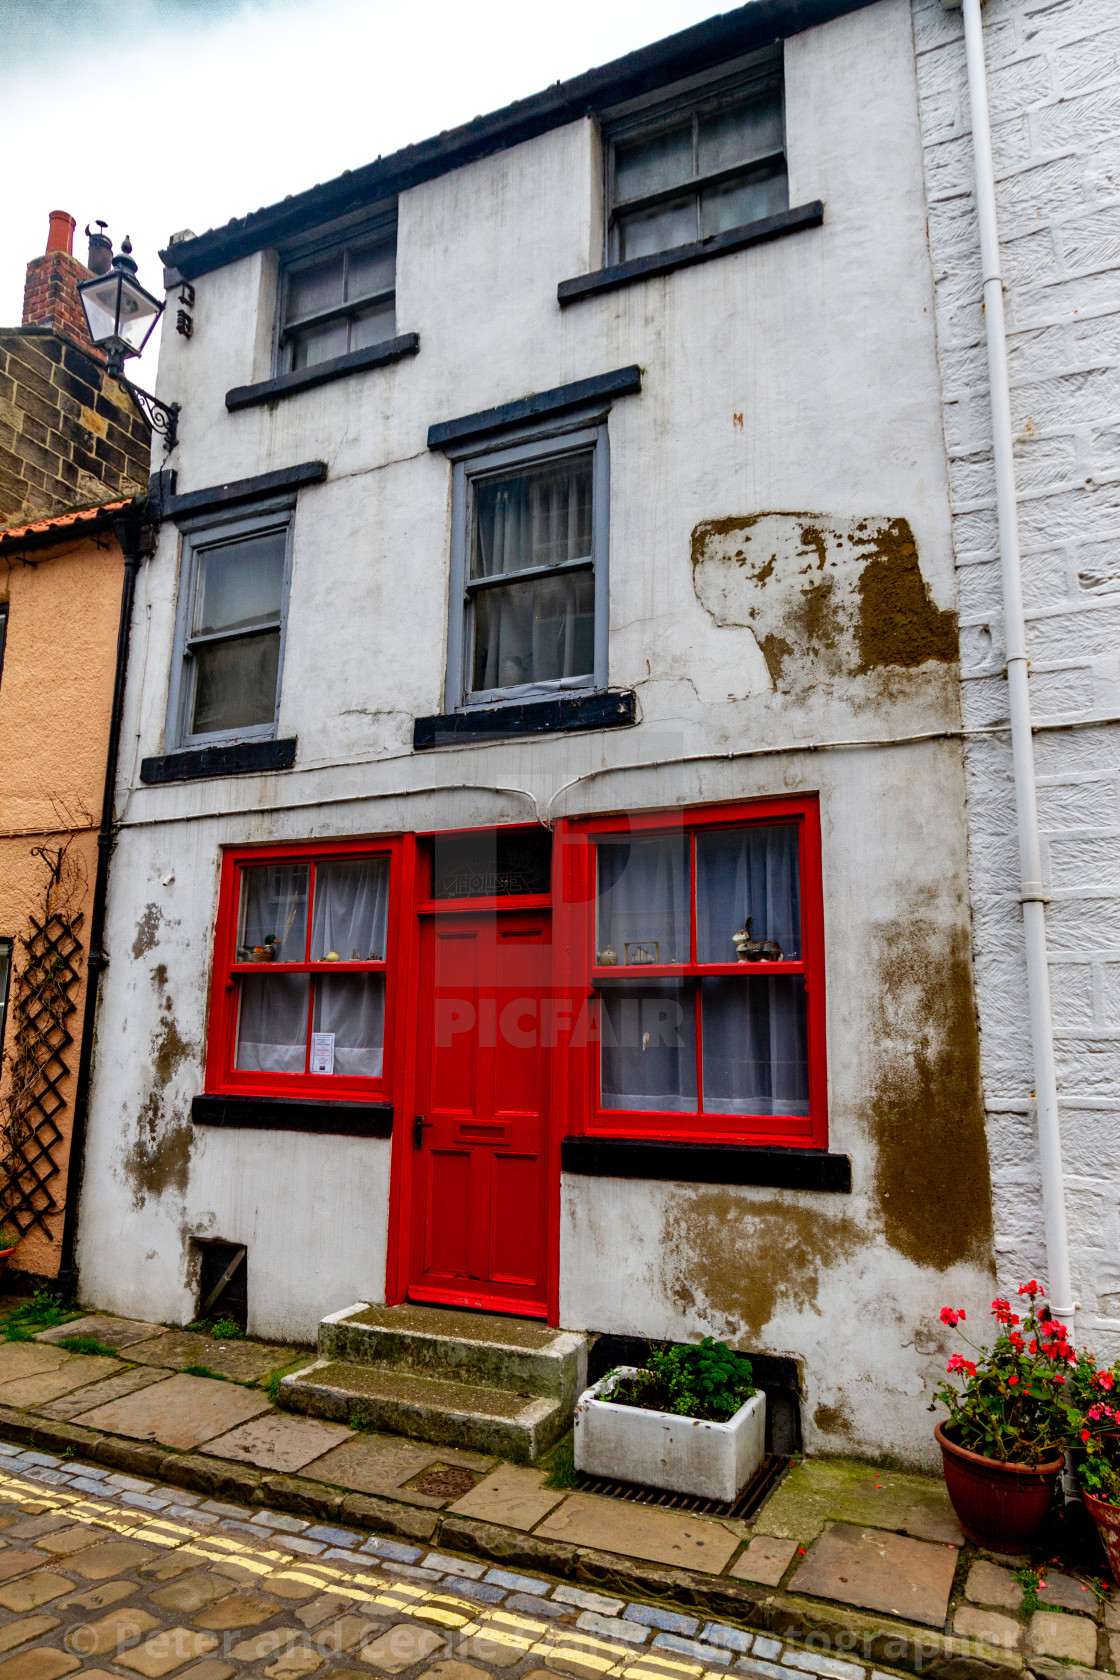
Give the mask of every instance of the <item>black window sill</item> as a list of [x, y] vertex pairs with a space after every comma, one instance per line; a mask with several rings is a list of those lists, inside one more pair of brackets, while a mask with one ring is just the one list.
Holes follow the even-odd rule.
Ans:
[[420, 345], [419, 335], [414, 332], [284, 375], [251, 385], [233, 388], [226, 393], [225, 404], [230, 412], [278, 400], [357, 373], [384, 366], [416, 354]]
[[417, 718], [414, 723], [413, 750], [499, 740], [505, 738], [627, 726], [636, 723], [636, 699], [632, 690], [565, 696], [483, 707], [474, 710]]
[[298, 738], [292, 737], [278, 740], [250, 741], [175, 752], [142, 760], [140, 768], [140, 778], [143, 783], [152, 784], [288, 769], [294, 762]]
[[824, 208], [822, 201], [813, 201], [807, 204], [706, 239], [605, 268], [590, 274], [561, 282], [557, 289], [558, 303], [564, 307], [588, 297], [597, 296], [654, 277], [666, 274], [793, 233], [822, 225]]
[[393, 1104], [387, 1101], [355, 1102], [292, 1098], [274, 1098], [227, 1095], [198, 1095], [192, 1101], [192, 1122], [197, 1125], [244, 1129], [260, 1129], [360, 1137], [388, 1138], [392, 1136]]
[[581, 1175], [680, 1182], [765, 1186], [779, 1188], [852, 1193], [850, 1157], [813, 1149], [657, 1141], [640, 1139], [569, 1136], [562, 1140], [561, 1170]]

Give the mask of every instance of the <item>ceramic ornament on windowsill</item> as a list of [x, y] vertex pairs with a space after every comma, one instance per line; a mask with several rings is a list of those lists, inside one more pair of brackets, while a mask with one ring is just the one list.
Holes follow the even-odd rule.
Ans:
[[597, 964], [601, 967], [605, 967], [616, 966], [618, 962], [617, 952], [609, 945], [597, 953]]
[[752, 936], [753, 916], [748, 916], [744, 927], [732, 936], [737, 955], [737, 960], [741, 963], [764, 961], [782, 961], [782, 952], [780, 945], [775, 940], [755, 940]]

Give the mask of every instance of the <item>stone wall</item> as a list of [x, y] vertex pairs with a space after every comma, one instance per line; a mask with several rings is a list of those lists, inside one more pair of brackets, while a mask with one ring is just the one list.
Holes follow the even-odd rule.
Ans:
[[105, 375], [102, 363], [51, 327], [29, 326], [0, 331], [0, 526], [130, 496], [146, 489], [150, 456], [150, 432], [128, 397]]
[[[1080, 1338], [1112, 1356], [1120, 1351], [1120, 1227], [1118, 1219], [1120, 1076], [1120, 440], [1120, 20], [1114, 0], [986, 0], [984, 18], [1008, 327], [1036, 760], [1049, 892], [1048, 926], [1068, 1209]], [[1007, 721], [1000, 578], [962, 17], [934, 0], [912, 0], [960, 604], [965, 723], [975, 729]], [[1000, 733], [968, 745], [970, 861], [984, 1081], [994, 1182], [997, 1257], [1002, 1289], [1046, 1270], [1008, 737]]]

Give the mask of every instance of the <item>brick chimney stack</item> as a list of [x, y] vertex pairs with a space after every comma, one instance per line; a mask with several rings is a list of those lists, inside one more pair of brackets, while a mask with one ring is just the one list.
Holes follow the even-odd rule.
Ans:
[[90, 338], [84, 312], [76, 290], [77, 282], [89, 278], [91, 272], [72, 255], [75, 220], [67, 211], [55, 210], [49, 214], [49, 231], [45, 254], [32, 259], [27, 265], [22, 326], [27, 327], [43, 327], [59, 333], [79, 345], [100, 362], [104, 361], [103, 353], [95, 349]]

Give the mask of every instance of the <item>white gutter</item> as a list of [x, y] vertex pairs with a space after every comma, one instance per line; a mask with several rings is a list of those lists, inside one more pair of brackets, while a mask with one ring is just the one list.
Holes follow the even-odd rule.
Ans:
[[947, 9], [962, 9], [974, 155], [990, 390], [1013, 771], [1016, 800], [1028, 996], [1051, 1312], [1071, 1328], [1074, 1316], [1063, 1173], [1045, 925], [1046, 892], [1043, 885], [1030, 708], [1004, 306], [980, 0], [942, 0]]

